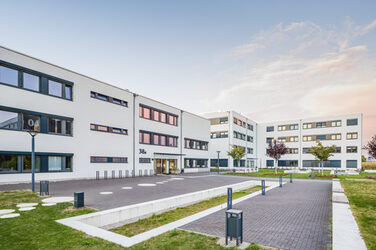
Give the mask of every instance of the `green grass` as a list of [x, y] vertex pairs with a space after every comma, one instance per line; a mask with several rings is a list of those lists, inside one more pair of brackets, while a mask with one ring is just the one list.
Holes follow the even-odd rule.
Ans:
[[[225, 173], [228, 175], [244, 176], [255, 177], [275, 178], [279, 178], [279, 176], [273, 175], [266, 175], [269, 174], [273, 174], [276, 172], [273, 170], [259, 170], [259, 172], [249, 173]], [[337, 175], [337, 177], [335, 178], [342, 179], [364, 179], [368, 178], [365, 176], [376, 176], [376, 173], [361, 173], [358, 175]], [[312, 175], [309, 173], [292, 173], [293, 178], [304, 179], [311, 179], [310, 175]], [[314, 171], [316, 176], [315, 179], [333, 179], [330, 177], [320, 177], [321, 173], [317, 172], [319, 171]], [[278, 174], [284, 174], [284, 170], [278, 170]], [[324, 171], [324, 175], [330, 175], [330, 171]], [[283, 178], [288, 179], [289, 178], [289, 174], [285, 175], [287, 176], [283, 176]]]
[[[219, 169], [220, 172], [226, 172], [231, 171], [231, 169]], [[218, 169], [214, 168], [210, 168], [210, 172], [218, 172]]]
[[[88, 236], [81, 232], [58, 223], [54, 220], [95, 212], [90, 209], [73, 209], [71, 203], [60, 203], [55, 206], [45, 207], [38, 205], [35, 210], [20, 212], [22, 216], [6, 219], [0, 219], [0, 249], [85, 249], [126, 249], [118, 245], [98, 238]], [[185, 231], [173, 230], [136, 245], [128, 249], [164, 249], [168, 250], [177, 249], [227, 249], [216, 244], [218, 238], [206, 236]], [[0, 209], [10, 208], [15, 209], [17, 203], [32, 202], [41, 202], [41, 198], [29, 191], [8, 191], [4, 192], [0, 192]], [[246, 249], [262, 249], [257, 245], [253, 244]]]
[[364, 239], [368, 249], [376, 249], [376, 181], [360, 181], [342, 180], [341, 183], [349, 200], [350, 204], [352, 210], [362, 235], [363, 239]]
[[[128, 224], [117, 228], [111, 229], [111, 231], [130, 237], [152, 229], [172, 222], [194, 214], [207, 209], [221, 204], [227, 201], [227, 196], [226, 195], [222, 196], [216, 197], [184, 207], [178, 208], [140, 220], [134, 223]], [[246, 195], [256, 191], [261, 190], [261, 186], [255, 186], [248, 189], [233, 193], [233, 199], [239, 198]]]

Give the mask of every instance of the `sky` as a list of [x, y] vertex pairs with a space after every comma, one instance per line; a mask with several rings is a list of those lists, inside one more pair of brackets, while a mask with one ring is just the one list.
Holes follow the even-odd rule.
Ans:
[[69, 0], [61, 1], [37, 1], [0, 0], [0, 45], [58, 65], [197, 114], [216, 111], [235, 110], [258, 122], [304, 118], [363, 112], [363, 142], [367, 142], [376, 131], [376, 1], [302, 1], [244, 1], [198, 0], [182, 1], [144, 0], [124, 1]]

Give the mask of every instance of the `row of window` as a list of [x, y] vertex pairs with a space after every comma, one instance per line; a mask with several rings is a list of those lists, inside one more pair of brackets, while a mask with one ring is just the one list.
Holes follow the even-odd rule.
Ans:
[[111, 157], [95, 156], [91, 156], [90, 158], [90, 162], [93, 163], [128, 163], [128, 158], [126, 157]]
[[119, 105], [126, 107], [128, 107], [128, 102], [123, 100], [122, 100], [112, 97], [99, 93], [92, 91], [91, 91], [90, 95], [92, 99], [93, 98], [108, 102]]
[[189, 158], [185, 158], [184, 161], [184, 167], [187, 168], [207, 168], [208, 166], [208, 159], [203, 159]]
[[[325, 135], [309, 135], [303, 136], [303, 141], [315, 141], [320, 140], [318, 141], [329, 140], [341, 140], [342, 138], [341, 134], [327, 134]], [[356, 132], [350, 132], [346, 134], [346, 139], [349, 140], [358, 139], [358, 133]]]
[[[315, 122], [307, 123], [303, 123], [303, 129], [321, 128], [330, 127], [339, 127], [343, 126], [341, 120], [335, 120], [333, 121]], [[278, 131], [298, 130], [300, 125], [296, 124], [290, 124], [288, 125], [278, 125]], [[358, 125], [358, 119], [347, 119], [346, 123], [348, 127], [349, 126], [354, 126]], [[266, 128], [266, 132], [273, 132], [274, 130], [274, 126], [267, 126]]]
[[[283, 167], [298, 167], [298, 160], [279, 160], [278, 162], [278, 166]], [[340, 168], [341, 166], [341, 160], [328, 160], [323, 163], [323, 167]], [[316, 160], [303, 160], [303, 167], [307, 167], [311, 168], [312, 167], [316, 167], [314, 168], [320, 167], [320, 162]], [[357, 168], [357, 160], [346, 160], [346, 168]], [[266, 160], [266, 166], [269, 167], [274, 167], [274, 160]]]
[[[278, 131], [286, 131], [293, 130], [297, 130], [299, 129], [299, 125], [297, 124], [291, 124], [287, 125], [279, 125], [278, 127]], [[274, 131], [274, 126], [273, 129]]]
[[50, 76], [18, 66], [1, 61], [0, 62], [0, 83], [12, 86], [45, 94], [69, 100], [72, 100], [72, 87], [73, 83]]
[[57, 134], [64, 135], [72, 135], [72, 119], [62, 119], [47, 115], [38, 115], [33, 112], [21, 111], [11, 111], [15, 109], [9, 109], [5, 108], [0, 109], [0, 129], [18, 130], [31, 131], [37, 131], [43, 133]]
[[228, 117], [223, 117], [219, 118], [214, 118], [210, 119], [210, 124], [213, 125], [224, 124], [228, 124]]
[[141, 158], [140, 156], [139, 160], [139, 164], [140, 162], [141, 164], [144, 163], [151, 163], [151, 158]]
[[147, 119], [164, 123], [176, 126], [178, 126], [178, 116], [174, 114], [173, 114], [163, 111], [150, 107], [140, 104], [139, 109], [139, 117]]
[[233, 118], [234, 124], [238, 124], [237, 125], [248, 129], [252, 131], [254, 130], [254, 128], [252, 124], [247, 123], [244, 121], [238, 118], [235, 117]]
[[178, 137], [176, 136], [162, 134], [154, 133], [155, 132], [140, 131], [139, 134], [139, 143], [142, 144], [158, 145], [163, 146], [177, 147], [177, 143]]
[[202, 141], [191, 139], [185, 138], [184, 140], [184, 144], [185, 148], [189, 149], [206, 150], [207, 152], [208, 148], [208, 142]]
[[[32, 168], [31, 163], [31, 153], [27, 152], [17, 153], [12, 154], [6, 153], [0, 153], [0, 173], [24, 173], [31, 172]], [[38, 153], [36, 153], [35, 162], [35, 172], [45, 172], [68, 171], [72, 171], [72, 156], [49, 155]]]
[[[358, 150], [357, 146], [347, 146], [346, 149], [346, 153], [357, 153], [358, 151]], [[305, 154], [309, 154], [310, 152], [310, 148], [303, 148], [303, 153]], [[336, 147], [334, 152], [332, 153], [341, 153], [341, 147]]]
[[228, 138], [228, 131], [221, 131], [217, 132], [211, 132], [211, 139], [222, 138]]
[[128, 135], [128, 130], [126, 129], [124, 129], [112, 127], [102, 125], [94, 124], [90, 124], [90, 129], [94, 131], [97, 131], [110, 133], [119, 134]]
[[298, 136], [288, 136], [286, 137], [278, 137], [278, 142], [298, 142]]

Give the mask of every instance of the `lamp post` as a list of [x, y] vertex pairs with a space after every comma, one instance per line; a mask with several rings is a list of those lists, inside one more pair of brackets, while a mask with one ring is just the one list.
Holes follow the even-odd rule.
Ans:
[[32, 192], [35, 192], [35, 137], [37, 134], [37, 132], [35, 131], [28, 131], [32, 138], [32, 155], [31, 159], [32, 165]]
[[218, 155], [217, 159], [217, 163], [218, 165], [217, 167], [218, 171], [218, 175], [220, 173], [219, 168], [219, 157], [220, 151], [217, 151], [217, 155]]

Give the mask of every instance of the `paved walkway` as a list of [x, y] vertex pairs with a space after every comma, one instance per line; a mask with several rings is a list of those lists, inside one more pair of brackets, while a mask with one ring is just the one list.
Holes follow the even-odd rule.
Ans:
[[[276, 188], [270, 191], [264, 196], [260, 195], [235, 205], [233, 208], [243, 210], [244, 218], [244, 241], [249, 242], [253, 242], [261, 245], [284, 249], [327, 249], [327, 244], [330, 244], [329, 229], [329, 224], [331, 209], [331, 183], [319, 181], [315, 182], [312, 181], [308, 182], [300, 182], [288, 183], [281, 188]], [[224, 237], [225, 233], [225, 212], [222, 210], [181, 227], [185, 229], [217, 236]]]
[[[55, 196], [73, 196], [74, 192], [85, 191], [85, 205], [100, 210], [104, 210], [144, 202], [173, 196], [213, 188], [251, 180], [249, 178], [245, 178], [233, 176], [211, 175], [185, 174], [176, 176], [172, 175], [168, 176], [139, 177], [133, 178], [98, 180], [78, 180], [50, 182], [50, 195]], [[12, 184], [8, 185], [0, 185], [0, 191], [24, 189], [31, 189], [31, 184]], [[153, 184], [156, 186], [138, 186], [138, 184]], [[36, 186], [36, 191], [39, 192], [39, 182]], [[110, 194], [99, 194], [102, 192], [113, 192]], [[122, 189], [124, 186], [132, 189]]]

